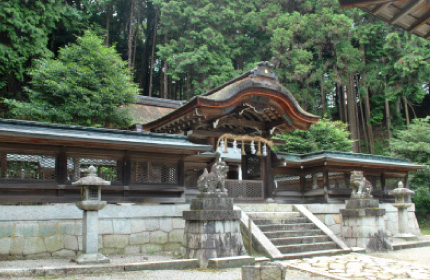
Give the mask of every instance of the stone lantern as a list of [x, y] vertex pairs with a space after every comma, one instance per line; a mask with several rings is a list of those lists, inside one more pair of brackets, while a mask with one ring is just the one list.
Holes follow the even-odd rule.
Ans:
[[90, 166], [88, 170], [89, 172], [88, 176], [80, 178], [78, 181], [72, 183], [72, 185], [81, 186], [81, 201], [75, 202], [78, 208], [84, 211], [83, 216], [83, 251], [74, 261], [79, 264], [98, 263], [102, 263], [111, 262], [108, 258], [98, 252], [98, 211], [102, 209], [106, 206], [106, 201], [101, 201], [101, 186], [109, 185], [112, 183], [96, 176], [96, 169], [94, 166]]
[[404, 187], [403, 183], [399, 180], [398, 187], [389, 193], [395, 197], [395, 203], [392, 205], [398, 209], [398, 223], [399, 233], [393, 237], [404, 239], [415, 239], [418, 238], [414, 235], [409, 233], [408, 220], [408, 208], [413, 205], [411, 202], [411, 197], [415, 192], [409, 189]]

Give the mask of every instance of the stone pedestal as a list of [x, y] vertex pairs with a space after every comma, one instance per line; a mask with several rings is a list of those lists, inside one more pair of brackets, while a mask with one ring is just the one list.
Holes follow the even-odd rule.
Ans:
[[385, 231], [385, 225], [383, 216], [385, 215], [385, 209], [379, 208], [379, 201], [374, 199], [352, 199], [346, 201], [346, 209], [341, 209], [340, 212], [342, 216], [342, 235], [346, 243], [350, 247], [359, 247], [374, 251], [382, 251], [392, 248], [388, 240], [388, 237]]
[[403, 183], [400, 181], [397, 188], [390, 192], [390, 194], [395, 196], [395, 203], [392, 205], [398, 209], [398, 231], [400, 232], [393, 237], [404, 240], [413, 240], [418, 239], [416, 235], [410, 233], [409, 227], [408, 216], [408, 208], [414, 205], [410, 201], [410, 196], [414, 194], [414, 191], [408, 189], [403, 187]]
[[74, 261], [79, 264], [100, 263], [107, 263], [111, 260], [98, 252], [98, 211], [106, 206], [106, 201], [80, 201], [75, 203], [80, 209], [84, 210], [83, 221], [83, 240], [82, 238], [83, 251]]
[[198, 258], [202, 267], [207, 267], [208, 259], [212, 258], [237, 256], [246, 254], [241, 234], [239, 221], [241, 212], [233, 209], [233, 199], [228, 197], [227, 192], [219, 191], [213, 192], [202, 192], [197, 198], [192, 200], [190, 206], [191, 211], [184, 211], [183, 216], [186, 221], [184, 238], [185, 258]]
[[409, 225], [408, 218], [408, 208], [412, 206], [412, 203], [395, 203], [392, 205], [398, 209], [398, 225], [399, 233], [393, 236], [397, 238], [405, 240], [414, 240], [418, 238], [416, 235], [410, 233], [408, 223]]
[[97, 169], [93, 165], [88, 168], [89, 175], [81, 178], [77, 181], [71, 184], [81, 187], [81, 201], [76, 202], [76, 206], [80, 209], [84, 211], [83, 218], [83, 252], [73, 260], [79, 264], [100, 263], [106, 263], [111, 261], [108, 258], [98, 252], [98, 211], [102, 209], [107, 205], [106, 201], [101, 201], [101, 186], [110, 185], [110, 182], [96, 176]]

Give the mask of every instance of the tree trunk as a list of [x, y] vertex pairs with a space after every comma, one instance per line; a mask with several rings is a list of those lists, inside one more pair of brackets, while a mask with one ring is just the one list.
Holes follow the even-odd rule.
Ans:
[[335, 86], [336, 88], [337, 102], [339, 115], [339, 119], [343, 122], [345, 122], [345, 118], [344, 113], [342, 102], [342, 86], [337, 83], [336, 84]]
[[405, 114], [407, 126], [409, 127], [410, 121], [409, 110], [407, 97], [405, 96], [403, 96], [404, 102]]
[[399, 99], [397, 99], [395, 104], [396, 106], [396, 113], [399, 115], [401, 115], [401, 100]]
[[[366, 128], [366, 122], [364, 114], [363, 103], [361, 94], [359, 93], [358, 95], [360, 107], [360, 112], [362, 128], [363, 133], [366, 147], [369, 152], [370, 150], [369, 139], [368, 134]], [[360, 88], [360, 84], [357, 75], [356, 78], [357, 88]]]
[[134, 43], [133, 50], [132, 67], [134, 70], [135, 66], [136, 56], [137, 50], [136, 52], [137, 46], [137, 45], [139, 34], [140, 21], [141, 15], [141, 6], [139, 5], [137, 5], [137, 24], [135, 33], [134, 38], [135, 38]]
[[386, 124], [387, 130], [388, 140], [392, 138], [391, 127], [391, 121], [390, 106], [389, 101], [386, 95], [385, 97], [385, 112]]
[[[375, 154], [373, 130], [371, 123], [371, 110], [370, 105], [369, 90], [366, 84], [366, 74], [363, 70], [362, 77], [362, 86], [363, 86], [365, 90], [365, 94], [362, 96], [364, 105], [365, 119], [365, 125], [368, 137], [368, 141], [369, 151], [371, 154]], [[363, 52], [363, 62], [366, 63], [366, 61], [365, 50], [364, 45], [360, 46]]]
[[[168, 98], [168, 64], [166, 60], [164, 63], [164, 82], [163, 86], [164, 86], [163, 98]], [[166, 35], [165, 35], [166, 37], [168, 36]]]
[[133, 37], [133, 23], [135, 7], [135, 0], [131, 0], [130, 7], [129, 27], [128, 38], [128, 66], [131, 70], [132, 66], [132, 55]]
[[155, 56], [156, 40], [157, 33], [158, 17], [158, 12], [156, 11], [153, 27], [152, 49], [151, 52], [151, 63], [150, 72], [149, 83], [148, 96], [152, 96], [152, 92], [153, 76], [154, 60]]
[[356, 115], [357, 117], [356, 104], [356, 96], [354, 90], [354, 81], [352, 75], [353, 74], [347, 74], [347, 101], [348, 113], [347, 111], [349, 127], [351, 134], [351, 139], [355, 141], [352, 145], [352, 149], [356, 154], [359, 150], [359, 138], [357, 122]]
[[365, 87], [365, 93], [363, 96], [364, 108], [365, 112], [366, 126], [369, 139], [369, 144], [370, 152], [371, 154], [375, 154], [374, 142], [373, 129], [371, 123], [371, 114], [370, 105], [369, 92], [367, 87]]
[[109, 3], [107, 8], [106, 15], [106, 24], [105, 26], [106, 30], [106, 34], [104, 44], [107, 46], [109, 46], [109, 39], [110, 25], [110, 21], [112, 13], [112, 3]]
[[322, 73], [321, 76], [320, 85], [321, 99], [322, 111], [322, 115], [325, 116], [326, 112], [326, 98], [324, 90], [324, 73]]
[[141, 74], [140, 85], [143, 90], [143, 95], [149, 95], [149, 70], [151, 66], [150, 58], [150, 54], [152, 41], [152, 37], [154, 18], [154, 9], [152, 1], [147, 1], [147, 22], [146, 35], [145, 46], [143, 55], [142, 68]]

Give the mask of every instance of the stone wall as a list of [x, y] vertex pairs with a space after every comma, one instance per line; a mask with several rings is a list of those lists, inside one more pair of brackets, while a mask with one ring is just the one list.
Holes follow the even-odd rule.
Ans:
[[[82, 212], [73, 204], [52, 204], [36, 206], [0, 206], [0, 258], [15, 257], [35, 258], [46, 257], [74, 257], [82, 248]], [[185, 222], [182, 218], [182, 210], [189, 210], [189, 205], [184, 204], [172, 205], [124, 204], [119, 205], [109, 204], [99, 212], [99, 242], [100, 252], [107, 254], [126, 254], [130, 255], [147, 254], [166, 254], [179, 253], [182, 246]]]
[[[73, 204], [51, 204], [36, 206], [0, 206], [0, 258], [15, 257], [35, 258], [46, 257], [74, 257], [82, 247], [82, 212]], [[185, 222], [182, 217], [182, 211], [189, 210], [189, 204], [165, 205], [135, 204], [109, 204], [99, 212], [99, 242], [100, 252], [107, 254], [126, 254], [130, 255], [147, 254], [171, 254], [181, 252], [184, 232]], [[306, 204], [305, 206], [337, 235], [341, 236], [341, 218], [338, 210], [345, 208], [345, 204]], [[398, 234], [397, 209], [390, 204], [380, 204], [380, 207], [386, 209], [385, 222], [387, 232], [390, 236]], [[419, 227], [414, 213], [415, 207], [410, 207], [409, 212], [409, 225], [411, 233], [419, 235]]]
[[[306, 204], [307, 209], [311, 212], [328, 227], [338, 236], [341, 236], [341, 227], [342, 223], [341, 216], [339, 212], [340, 209], [345, 209], [345, 204]], [[398, 217], [397, 208], [393, 206], [389, 203], [380, 203], [379, 207], [386, 210], [386, 214], [384, 216], [385, 228], [388, 235], [391, 236], [395, 235], [399, 233], [398, 228]], [[415, 214], [415, 207], [414, 205], [408, 209], [409, 211], [408, 213], [409, 229], [411, 233], [416, 235], [420, 235], [420, 231], [418, 223]]]

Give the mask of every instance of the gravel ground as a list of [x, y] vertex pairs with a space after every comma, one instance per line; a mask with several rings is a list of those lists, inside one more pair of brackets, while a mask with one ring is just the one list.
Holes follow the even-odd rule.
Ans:
[[[54, 280], [54, 279], [75, 280], [133, 280], [137, 279], [166, 280], [242, 280], [241, 275], [241, 268], [235, 268], [233, 269], [229, 269], [214, 271], [216, 270], [185, 270], [181, 271], [175, 270], [149, 271], [129, 272], [121, 273], [101, 274], [92, 276], [80, 275], [76, 275], [63, 278], [54, 278], [50, 277], [45, 279]], [[319, 277], [314, 277], [298, 271], [293, 270], [289, 270], [286, 279], [303, 280], [328, 280], [327, 278]], [[30, 278], [12, 278], [18, 280], [33, 280], [37, 279], [40, 280], [43, 278]]]
[[[140, 279], [163, 280], [241, 280], [241, 268], [234, 268], [236, 269], [214, 270], [201, 269], [193, 270], [185, 270], [181, 271], [177, 270], [146, 271], [115, 273], [92, 275], [75, 275], [63, 278], [56, 278], [52, 277], [46, 278], [51, 280], [56, 279], [81, 280], [123, 280]], [[430, 247], [424, 247], [420, 248], [408, 249], [383, 253], [372, 253], [371, 256], [402, 261], [410, 262], [428, 267], [430, 267], [430, 256], [429, 251]], [[68, 259], [45, 259], [43, 260], [28, 260], [0, 261], [0, 268], [31, 268], [55, 266], [65, 266], [73, 264]], [[112, 263], [129, 263], [147, 261], [160, 261], [173, 259], [172, 257], [164, 256], [129, 256], [125, 257], [117, 256], [108, 256], [112, 258]], [[314, 276], [301, 272], [293, 270], [288, 270], [286, 279], [305, 280], [327, 280], [327, 278]], [[40, 277], [34, 278], [26, 277], [20, 278], [10, 278], [8, 279], [27, 280], [44, 279]]]
[[[35, 268], [59, 266], [66, 266], [75, 265], [77, 264], [69, 259], [38, 259], [36, 260], [18, 260], [4, 261], [0, 261], [0, 268]], [[149, 256], [108, 256], [111, 260], [112, 265], [113, 264], [134, 263], [138, 262], [163, 261], [172, 260], [172, 257], [166, 256], [157, 256], [151, 255]]]
[[428, 267], [430, 267], [430, 257], [429, 250], [430, 252], [430, 247], [423, 247], [419, 248], [405, 249], [401, 250], [383, 253], [372, 253], [368, 255], [382, 258], [391, 259], [398, 261], [403, 261], [421, 265]]

